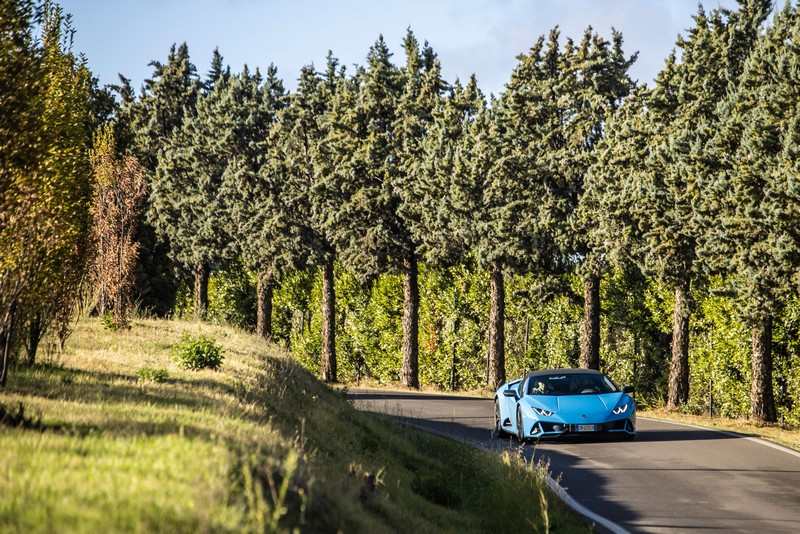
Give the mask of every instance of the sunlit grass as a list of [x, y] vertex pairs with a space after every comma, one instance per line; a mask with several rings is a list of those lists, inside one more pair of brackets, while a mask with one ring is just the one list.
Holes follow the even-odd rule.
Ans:
[[[36, 367], [14, 366], [7, 389], [0, 393], [0, 403], [13, 414], [21, 403], [27, 427], [0, 426], [0, 532], [261, 532], [265, 531], [424, 532], [490, 532], [499, 528], [522, 531], [587, 531], [582, 520], [571, 515], [544, 487], [539, 473], [511, 452], [503, 456], [432, 436], [355, 410], [342, 391], [321, 384], [275, 346], [235, 329], [191, 322], [140, 320], [129, 330], [110, 332], [97, 320], [81, 320], [64, 353], [41, 357]], [[185, 332], [214, 338], [222, 347], [224, 360], [219, 371], [181, 369], [169, 353]]]
[[641, 416], [714, 428], [750, 436], [762, 438], [800, 451], [800, 429], [792, 429], [782, 428], [777, 424], [756, 424], [747, 420], [702, 416], [670, 411], [662, 408], [648, 410], [640, 413]]

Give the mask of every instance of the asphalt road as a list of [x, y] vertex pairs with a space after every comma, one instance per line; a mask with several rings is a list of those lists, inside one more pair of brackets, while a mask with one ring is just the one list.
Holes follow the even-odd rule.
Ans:
[[[800, 453], [756, 439], [700, 428], [646, 419], [639, 417], [636, 441], [569, 441], [525, 444], [523, 452], [535, 461], [549, 461], [551, 474], [572, 499], [594, 516], [600, 531], [633, 532], [800, 532]], [[350, 390], [349, 395], [358, 409], [401, 418], [416, 426], [489, 447], [520, 447], [513, 438], [496, 439], [492, 438], [493, 408], [492, 399], [366, 390]]]

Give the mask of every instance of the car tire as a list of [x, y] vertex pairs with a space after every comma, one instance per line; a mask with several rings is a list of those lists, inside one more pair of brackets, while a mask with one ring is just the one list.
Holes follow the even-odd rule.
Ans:
[[521, 411], [518, 407], [517, 412], [517, 437], [519, 442], [523, 444], [526, 442], [526, 438], [524, 436], [524, 431]]
[[500, 407], [499, 402], [496, 398], [494, 405], [494, 434], [497, 439], [502, 438], [506, 433], [502, 426]]

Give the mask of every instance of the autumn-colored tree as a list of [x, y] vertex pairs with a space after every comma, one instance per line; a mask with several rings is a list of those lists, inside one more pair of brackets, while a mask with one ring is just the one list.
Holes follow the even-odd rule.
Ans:
[[93, 219], [92, 236], [95, 249], [94, 262], [92, 268], [92, 281], [98, 297], [97, 305], [100, 313], [112, 312], [115, 326], [127, 327], [132, 303], [131, 295], [134, 282], [134, 271], [139, 250], [136, 235], [137, 220], [144, 204], [148, 190], [145, 171], [133, 156], [125, 156], [118, 160], [116, 153], [113, 125], [107, 125], [100, 130], [91, 153], [91, 160], [96, 182], [92, 211]]

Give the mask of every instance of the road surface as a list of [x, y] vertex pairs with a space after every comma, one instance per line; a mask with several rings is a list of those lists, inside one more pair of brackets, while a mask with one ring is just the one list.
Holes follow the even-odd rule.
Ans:
[[[604, 531], [661, 533], [666, 532], [800, 532], [800, 453], [756, 439], [695, 427], [646, 419], [639, 417], [636, 441], [571, 441], [525, 444], [524, 451], [529, 459], [549, 461], [552, 475], [571, 498], [597, 521], [599, 529]], [[513, 438], [496, 439], [492, 438], [493, 408], [492, 399], [369, 390], [350, 390], [349, 395], [359, 409], [401, 418], [416, 426], [489, 447], [505, 446], [520, 447]]]

